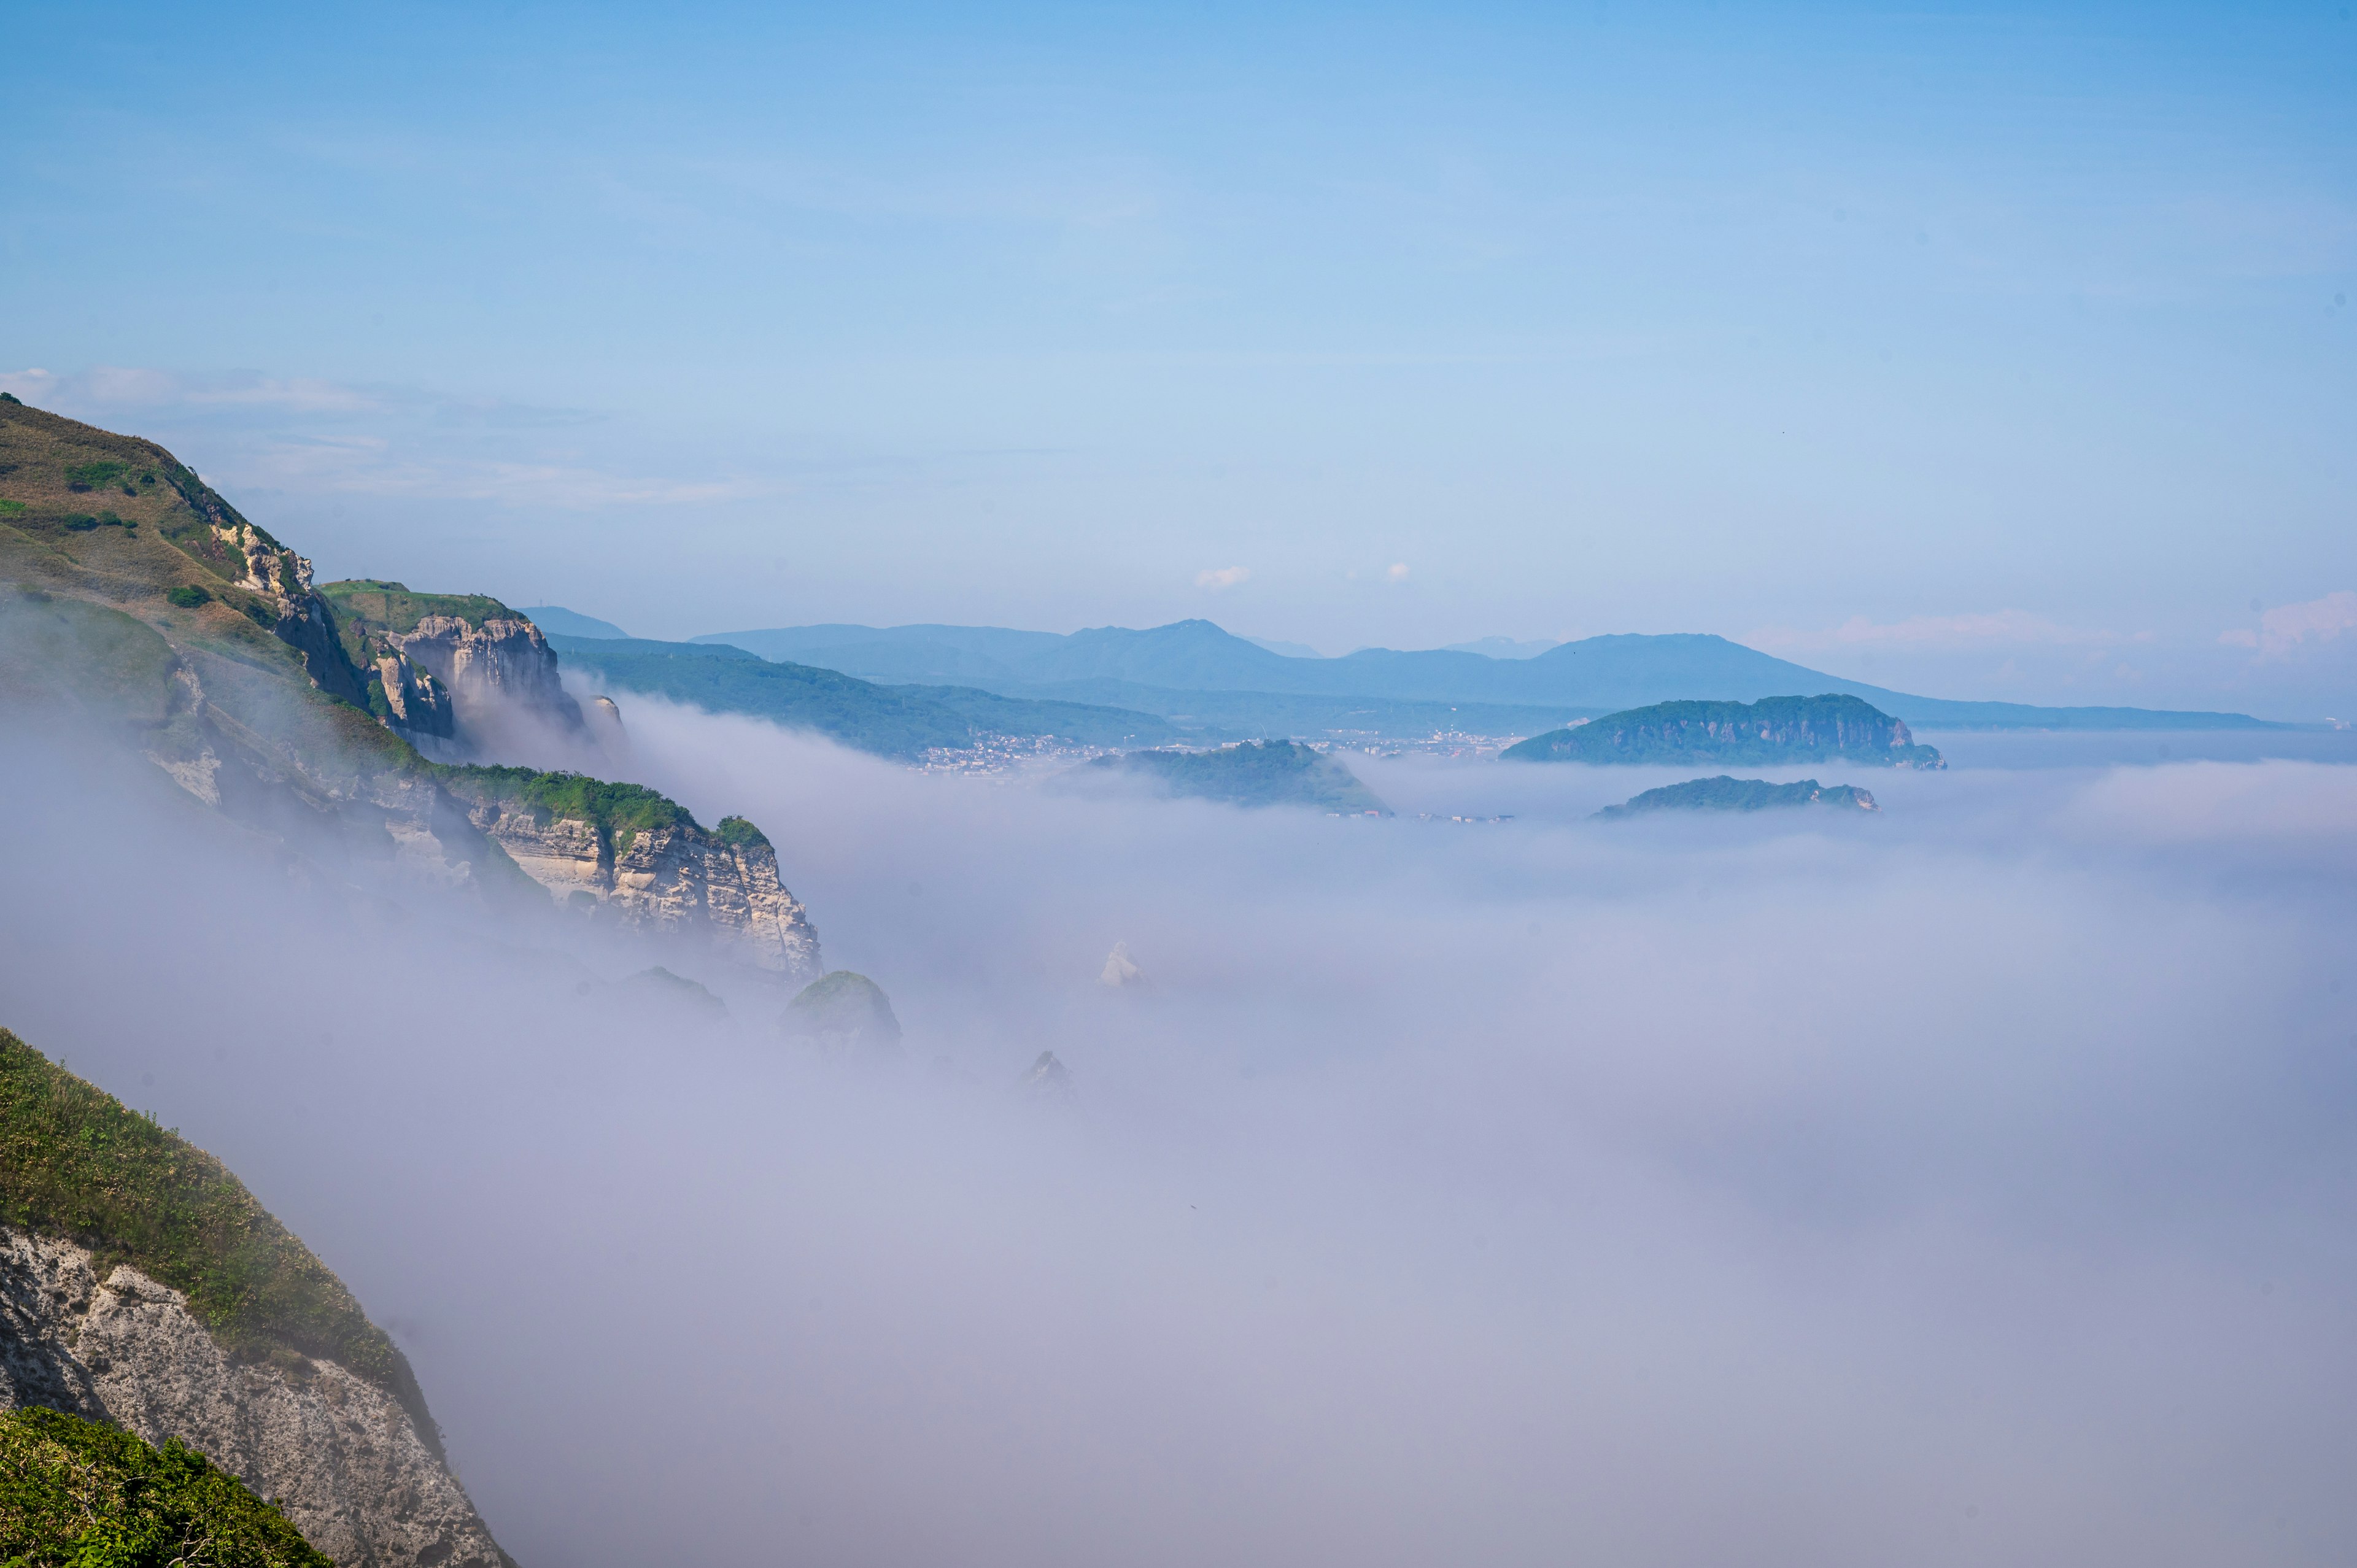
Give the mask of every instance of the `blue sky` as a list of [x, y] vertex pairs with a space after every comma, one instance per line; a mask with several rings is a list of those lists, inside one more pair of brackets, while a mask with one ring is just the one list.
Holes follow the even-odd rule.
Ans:
[[51, 7], [13, 15], [8, 135], [0, 141], [0, 382], [32, 402], [163, 440], [328, 572], [566, 603], [655, 636], [817, 620], [1141, 625], [1191, 616], [1323, 648], [1712, 629], [1825, 669], [1950, 695], [2245, 706], [2304, 717], [2357, 710], [2357, 27], [2342, 5], [1888, 9], [1606, 5], [1540, 7], [459, 8]]

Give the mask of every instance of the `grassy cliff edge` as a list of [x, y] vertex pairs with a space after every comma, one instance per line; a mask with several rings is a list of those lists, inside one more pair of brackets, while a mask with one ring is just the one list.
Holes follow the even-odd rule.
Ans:
[[391, 1394], [409, 1414], [422, 1440], [440, 1459], [441, 1441], [407, 1359], [332, 1273], [272, 1216], [218, 1159], [51, 1061], [16, 1036], [0, 1028], [0, 1223], [78, 1242], [96, 1254], [102, 1274], [115, 1263], [127, 1263], [188, 1295], [190, 1309], [233, 1356], [282, 1362], [307, 1356], [333, 1361]]

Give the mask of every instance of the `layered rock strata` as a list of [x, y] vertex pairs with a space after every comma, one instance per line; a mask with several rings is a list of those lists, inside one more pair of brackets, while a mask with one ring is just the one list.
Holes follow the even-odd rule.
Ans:
[[468, 820], [562, 907], [584, 908], [629, 927], [706, 939], [725, 955], [801, 983], [823, 973], [817, 935], [802, 906], [782, 885], [773, 846], [758, 837], [726, 838], [687, 822], [651, 829], [610, 831], [584, 819], [548, 815], [525, 807], [493, 800], [472, 807]]
[[188, 1308], [186, 1296], [125, 1264], [101, 1273], [91, 1251], [74, 1243], [0, 1227], [0, 1405], [37, 1404], [115, 1423], [156, 1444], [177, 1436], [231, 1472], [262, 1497], [276, 1498], [305, 1538], [343, 1568], [512, 1568], [432, 1444], [391, 1395], [331, 1361], [298, 1357], [267, 1364], [232, 1360]]

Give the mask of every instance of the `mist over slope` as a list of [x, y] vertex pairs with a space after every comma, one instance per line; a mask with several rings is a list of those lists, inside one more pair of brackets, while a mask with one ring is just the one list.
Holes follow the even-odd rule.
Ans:
[[[1877, 817], [1582, 824], [1577, 817], [1673, 774], [1357, 762], [1400, 821], [1071, 797], [908, 771], [773, 728], [631, 702], [638, 775], [697, 811], [753, 811], [827, 928], [833, 961], [876, 977], [906, 1030], [901, 1070], [847, 1069], [783, 1044], [741, 992], [729, 1019], [589, 987], [565, 953], [412, 912], [329, 912], [70, 757], [9, 749], [0, 1015], [221, 1155], [375, 1310], [418, 1368], [479, 1506], [522, 1562], [1559, 1563], [1566, 1541], [1624, 1563], [2329, 1562], [2357, 1530], [2344, 1479], [2357, 1227], [2344, 1128], [2357, 1098], [2346, 880], [2357, 868], [2357, 768], [2286, 763], [1980, 769], [1876, 776]], [[1014, 1081], [1043, 1048], [1072, 1069], [1069, 1100], [1034, 1101]], [[1096, 978], [1111, 944], [1126, 941], [1154, 984], [1116, 993]], [[1474, 827], [1414, 820], [1433, 811], [1517, 818]], [[267, 1004], [239, 982], [266, 962]]]

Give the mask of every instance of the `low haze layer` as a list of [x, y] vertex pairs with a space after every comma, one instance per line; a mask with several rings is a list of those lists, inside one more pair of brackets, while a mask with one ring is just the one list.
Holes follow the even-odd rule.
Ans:
[[[12, 749], [5, 1012], [16, 1026], [226, 1156], [403, 1338], [484, 1515], [520, 1559], [597, 1563], [802, 1555], [877, 1563], [1555, 1562], [1569, 1538], [1624, 1563], [2079, 1561], [2326, 1563], [2354, 1527], [2341, 1478], [2356, 1194], [2338, 1130], [2357, 1094], [2345, 881], [2357, 867], [2357, 769], [2298, 762], [1981, 767], [1958, 736], [1950, 774], [1875, 773], [1878, 815], [1586, 825], [1584, 815], [1670, 774], [1358, 761], [1395, 820], [1080, 797], [935, 776], [625, 695], [642, 776], [700, 811], [754, 811], [839, 963], [880, 982], [906, 1031], [899, 1065], [865, 1069], [787, 1046], [759, 992], [725, 989], [734, 1017], [576, 995], [575, 959], [479, 942], [458, 918], [329, 917], [96, 779]], [[1017, 1090], [1042, 1049], [1070, 1069], [1069, 1096]], [[1145, 981], [1114, 990], [1098, 973], [1120, 940]]]

